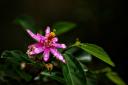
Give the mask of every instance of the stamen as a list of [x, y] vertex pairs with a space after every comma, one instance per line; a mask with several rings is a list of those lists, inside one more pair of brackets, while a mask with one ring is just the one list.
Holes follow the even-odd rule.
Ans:
[[52, 32], [51, 31], [50, 36], [55, 37], [56, 36], [54, 32]]

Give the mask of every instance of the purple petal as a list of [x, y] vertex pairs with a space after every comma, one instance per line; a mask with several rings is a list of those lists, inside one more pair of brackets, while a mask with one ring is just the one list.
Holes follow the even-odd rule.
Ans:
[[63, 57], [57, 50], [58, 49], [52, 48], [50, 50], [53, 55], [58, 59], [64, 63], [65, 63], [65, 59]]
[[50, 32], [50, 27], [48, 25], [45, 31], [45, 35], [49, 34]]
[[34, 39], [38, 41], [40, 41], [41, 37], [33, 33], [31, 30], [28, 29], [26, 30], [29, 35]]
[[63, 44], [54, 43], [53, 46], [55, 46], [57, 48], [63, 48], [63, 49], [67, 47], [65, 46], [67, 45]]
[[42, 47], [42, 44], [40, 43], [35, 43], [28, 46], [29, 49], [32, 45], [33, 46], [37, 48]]
[[43, 58], [46, 63], [49, 59], [50, 54], [50, 50], [46, 49], [45, 51], [44, 49]]
[[40, 43], [36, 43], [28, 46], [27, 54], [29, 55], [33, 55], [38, 54], [44, 51], [44, 49]]
[[45, 40], [45, 37], [38, 33], [37, 32], [37, 37], [40, 38], [40, 42]]
[[55, 36], [52, 40], [53, 44], [54, 43], [58, 42], [58, 38], [56, 37]]

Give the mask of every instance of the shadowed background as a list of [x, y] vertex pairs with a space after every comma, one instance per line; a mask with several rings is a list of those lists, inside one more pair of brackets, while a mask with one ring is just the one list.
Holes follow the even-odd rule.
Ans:
[[1, 0], [0, 3], [0, 15], [1, 19], [0, 26], [0, 53], [7, 49], [12, 50], [12, 49], [16, 49], [21, 50], [25, 52], [29, 43], [30, 42], [27, 42], [30, 37], [27, 36], [26, 32], [14, 23], [14, 20], [18, 17], [24, 15], [28, 15], [33, 17], [37, 25], [41, 27], [42, 23], [44, 25], [50, 25], [58, 21], [69, 21], [73, 22], [77, 24], [77, 27], [73, 30], [59, 36], [63, 42], [68, 43], [74, 42], [76, 38], [78, 38], [83, 42], [93, 43], [98, 45], [104, 48], [108, 53], [117, 66], [117, 68], [116, 69], [126, 82], [127, 82], [127, 78], [125, 76], [127, 71], [126, 68], [128, 65], [127, 58], [128, 60], [127, 53], [126, 45], [127, 43], [127, 28], [125, 20], [127, 19], [123, 7], [123, 1], [111, 0]]

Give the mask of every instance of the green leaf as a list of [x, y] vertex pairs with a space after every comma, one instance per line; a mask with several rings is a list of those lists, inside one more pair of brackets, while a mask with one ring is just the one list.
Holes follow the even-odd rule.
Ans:
[[52, 79], [56, 80], [61, 83], [65, 83], [65, 80], [62, 78], [58, 76], [57, 75], [57, 74], [52, 72], [52, 73], [47, 72], [43, 71], [42, 73], [41, 71], [41, 75], [43, 75], [51, 78]]
[[117, 73], [113, 72], [108, 72], [106, 75], [108, 78], [116, 84], [119, 85], [126, 85], [124, 81], [119, 77]]
[[17, 18], [15, 21], [15, 23], [21, 25], [25, 30], [28, 29], [32, 30], [33, 32], [37, 32], [37, 28], [34, 21], [32, 17], [28, 16], [24, 16]]
[[93, 61], [92, 60], [92, 56], [88, 53], [84, 51], [79, 49], [80, 48], [74, 47], [70, 46], [72, 47], [65, 50], [65, 52], [67, 52], [71, 54], [76, 57], [77, 60], [81, 62], [85, 62], [85, 63]]
[[19, 70], [17, 69], [15, 70], [17, 75], [24, 79], [24, 80], [29, 81], [33, 78], [32, 77], [31, 75], [27, 73], [22, 70]]
[[33, 63], [34, 62], [30, 59], [29, 59], [27, 55], [22, 53], [22, 52], [17, 50], [13, 50], [11, 51], [4, 51], [1, 56], [1, 58], [5, 58], [9, 59], [13, 62], [18, 62], [18, 63], [22, 61], [29, 63]]
[[92, 56], [88, 53], [82, 52], [78, 52], [82, 54], [76, 55], [79, 57], [76, 57], [78, 61], [79, 60], [81, 62], [91, 62], [92, 60]]
[[100, 47], [96, 45], [92, 44], [85, 43], [83, 44], [84, 43], [81, 43], [74, 45], [82, 49], [92, 55], [98, 58], [108, 64], [112, 66], [116, 66], [115, 65], [111, 60], [107, 53]]
[[97, 82], [95, 78], [93, 78], [87, 77], [87, 85], [97, 85]]
[[83, 63], [79, 62], [84, 72], [87, 72], [88, 70], [88, 69]]
[[85, 74], [79, 62], [71, 55], [67, 53], [66, 54], [65, 52], [64, 57], [66, 61], [66, 65], [65, 63], [62, 68], [63, 68], [63, 74], [66, 81], [66, 84], [69, 85], [86, 85], [86, 79]]
[[4, 51], [2, 54], [0, 59], [5, 59], [5, 61], [3, 65], [1, 66], [0, 64], [0, 69], [3, 68], [2, 70], [6, 73], [5, 74], [4, 76], [10, 77], [12, 79], [17, 79], [15, 80], [19, 79], [23, 79], [27, 81], [30, 81], [32, 78], [33, 77], [29, 74], [25, 72], [21, 69], [21, 64], [22, 62], [27, 63], [31, 63], [31, 60], [27, 57], [28, 56], [22, 53], [23, 52], [16, 50], [12, 50], [14, 51]]
[[58, 22], [54, 24], [53, 25], [54, 30], [55, 28], [55, 32], [58, 36], [59, 35], [68, 31], [73, 30], [71, 29], [75, 28], [76, 24], [75, 24], [71, 22]]

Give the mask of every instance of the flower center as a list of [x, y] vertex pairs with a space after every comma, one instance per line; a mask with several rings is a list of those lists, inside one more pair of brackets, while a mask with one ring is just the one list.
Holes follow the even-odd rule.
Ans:
[[54, 32], [51, 32], [50, 35], [54, 37], [56, 36]]
[[52, 39], [56, 36], [54, 32], [51, 32], [48, 36], [44, 43], [42, 44], [47, 47], [53, 46], [52, 45]]
[[51, 32], [48, 37], [48, 39], [47, 37], [48, 41], [53, 41], [51, 40], [55, 37], [55, 33], [53, 32]]

